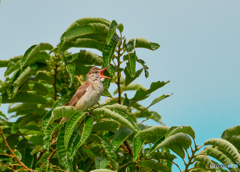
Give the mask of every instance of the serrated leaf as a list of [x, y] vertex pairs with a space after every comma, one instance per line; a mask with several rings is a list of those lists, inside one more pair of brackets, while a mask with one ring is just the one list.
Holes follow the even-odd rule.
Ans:
[[80, 63], [84, 61], [90, 62], [89, 63], [89, 64], [98, 65], [98, 66], [102, 66], [103, 62], [103, 58], [100, 56], [96, 54], [89, 51], [84, 50], [80, 50], [80, 51], [74, 59], [73, 62], [76, 63]]
[[49, 106], [49, 104], [47, 100], [41, 96], [39, 96], [33, 93], [25, 92], [19, 92], [14, 98], [10, 99], [9, 100], [7, 94], [2, 94], [3, 100], [2, 98], [2, 103], [11, 103], [22, 102], [26, 103], [43, 104]]
[[[126, 86], [121, 85], [120, 89], [124, 91], [132, 91], [140, 89], [144, 90], [148, 90], [146, 88], [139, 84], [129, 84], [129, 85], [125, 87]], [[117, 88], [114, 92], [114, 94], [117, 94], [118, 93], [118, 89]]]
[[138, 61], [143, 67], [145, 73], [145, 77], [148, 78], [149, 75], [148, 68], [149, 70], [148, 66], [145, 65], [145, 61], [144, 61], [141, 59], [137, 59], [137, 63]]
[[236, 161], [239, 163], [240, 163], [240, 154], [239, 154], [237, 149], [229, 142], [225, 140], [216, 138], [212, 139], [210, 139], [204, 142], [204, 145], [211, 145], [220, 147], [222, 149], [231, 155], [234, 159]]
[[149, 41], [143, 38], [138, 38], [134, 39], [130, 39], [129, 42], [134, 42], [135, 40], [135, 48], [144, 48], [152, 50], [155, 50], [159, 48], [161, 46], [158, 44], [153, 42], [149, 42]]
[[117, 122], [113, 121], [103, 121], [105, 122], [100, 122], [93, 125], [92, 132], [103, 131], [116, 131], [120, 126], [121, 125]]
[[205, 165], [206, 167], [210, 168], [211, 161], [212, 160], [207, 157], [208, 156], [202, 155], [198, 155], [193, 159], [196, 161], [198, 161]]
[[148, 154], [150, 154], [154, 152], [156, 150], [160, 149], [162, 147], [170, 145], [174, 143], [181, 143], [179, 142], [186, 143], [189, 147], [191, 144], [191, 140], [189, 136], [187, 134], [183, 133], [178, 133], [176, 134], [171, 136], [167, 138], [159, 144], [157, 143], [156, 145], [156, 143], [153, 145], [157, 147], [153, 147], [149, 150]]
[[17, 79], [13, 82], [13, 86], [17, 86], [17, 87], [21, 86], [25, 81], [26, 83], [26, 79], [27, 81], [28, 79], [31, 75], [32, 70], [31, 67], [28, 66], [28, 67], [21, 72]]
[[112, 141], [113, 149], [115, 152], [121, 144], [130, 136], [133, 131], [130, 129], [126, 127], [123, 127], [119, 129], [116, 133]]
[[20, 60], [16, 62], [16, 63], [12, 61], [9, 62], [8, 65], [7, 69], [4, 74], [4, 77], [6, 77], [10, 75], [10, 74], [18, 69], [19, 69], [20, 65]]
[[112, 38], [112, 37], [116, 31], [117, 27], [118, 27], [118, 23], [114, 20], [113, 20], [110, 25], [108, 35], [106, 40], [107, 46], [109, 44]]
[[155, 152], [151, 154], [151, 158], [154, 159], [158, 160], [163, 159], [167, 160], [172, 162], [176, 157], [176, 156], [171, 154], [167, 152], [162, 153], [164, 152]]
[[199, 153], [204, 154], [205, 154], [210, 156], [216, 159], [222, 163], [223, 164], [233, 164], [233, 163], [229, 157], [222, 152], [215, 148], [209, 147], [207, 148], [206, 148], [202, 151]]
[[135, 137], [140, 136], [141, 136], [152, 142], [156, 142], [157, 140], [166, 134], [169, 128], [170, 127], [164, 126], [154, 126], [150, 127], [139, 132], [135, 135]]
[[[116, 34], [114, 34], [109, 45], [106, 46], [102, 52], [103, 58], [104, 67], [105, 66], [109, 66], [110, 63], [113, 58], [114, 60], [114, 53], [118, 45], [121, 40]], [[113, 70], [112, 72], [109, 68], [107, 69], [110, 73], [110, 74], [114, 75]]]
[[124, 25], [121, 23], [120, 23], [117, 28], [120, 32], [121, 33], [122, 33], [124, 29]]
[[67, 150], [65, 148], [64, 143], [65, 127], [62, 127], [59, 133], [57, 142], [57, 146], [58, 156], [60, 164], [67, 168], [72, 168], [72, 162], [73, 161], [69, 160], [68, 155], [69, 154]]
[[20, 63], [21, 69], [24, 65], [25, 66], [26, 63], [36, 54], [41, 51], [46, 50], [52, 50], [54, 48], [51, 44], [47, 43], [39, 43], [41, 44], [31, 46], [25, 53]]
[[139, 161], [137, 164], [137, 166], [146, 168], [156, 170], [160, 171], [159, 170], [166, 172], [170, 172], [170, 171], [167, 166], [165, 166], [160, 163], [158, 163], [152, 160], [145, 160], [143, 161]]
[[46, 71], [38, 71], [35, 78], [34, 79], [35, 81], [44, 80], [49, 82], [52, 83], [54, 82], [54, 77], [52, 76], [50, 72]]
[[32, 167], [34, 159], [32, 155], [31, 156], [31, 152], [33, 148], [33, 144], [29, 143], [27, 139], [22, 139], [24, 140], [21, 140], [17, 147], [17, 150], [21, 153], [22, 157], [21, 163], [22, 162], [27, 166], [30, 168]]
[[128, 53], [128, 60], [126, 68], [127, 68], [128, 72], [129, 73], [131, 78], [134, 78], [136, 69], [136, 60], [137, 56], [136, 58], [136, 52], [135, 51], [132, 53]]
[[133, 78], [131, 78], [126, 68], [125, 68], [124, 72], [126, 76], [124, 86], [127, 86], [137, 78], [140, 76], [143, 70], [144, 69], [141, 69], [137, 71], [136, 70], [135, 77]]
[[167, 136], [165, 137], [168, 137], [177, 133], [182, 132], [188, 134], [194, 139], [195, 139], [195, 133], [191, 126], [186, 126], [182, 125], [184, 126], [180, 126], [171, 130], [171, 132], [168, 132]]
[[85, 116], [87, 114], [81, 111], [77, 111], [77, 112], [73, 114], [67, 123], [67, 125], [65, 131], [64, 143], [66, 151], [68, 149], [69, 141], [76, 126], [78, 122], [82, 120]]
[[130, 99], [131, 104], [133, 104], [138, 101], [142, 100], [146, 98], [153, 92], [167, 84], [167, 83], [171, 81], [164, 82], [163, 80], [162, 82], [160, 81], [157, 82], [153, 82], [150, 87], [150, 89], [149, 89], [146, 91], [145, 91], [141, 89], [139, 89], [131, 100]]
[[12, 132], [15, 133], [24, 126], [28, 124], [29, 122], [36, 121], [42, 118], [44, 116], [42, 115], [35, 115], [32, 114], [18, 118], [18, 120], [13, 124], [12, 128]]
[[55, 120], [63, 117], [70, 117], [77, 112], [76, 108], [72, 106], [63, 106], [61, 107], [56, 107], [52, 112], [51, 116], [48, 121], [47, 125], [44, 127], [46, 127], [50, 124]]
[[101, 18], [96, 18], [88, 17], [84, 17], [86, 18], [81, 18], [75, 21], [68, 27], [66, 31], [70, 30], [70, 29], [75, 27], [77, 26], [81, 26], [93, 23], [99, 23], [103, 24], [108, 27], [110, 26], [110, 22], [108, 20]]
[[145, 139], [142, 139], [140, 135], [136, 136], [135, 136], [133, 140], [133, 161], [135, 162], [139, 156], [139, 154], [142, 148], [145, 141]]
[[95, 159], [95, 165], [96, 169], [103, 169], [107, 167], [108, 163], [106, 159], [99, 157]]
[[80, 146], [84, 143], [91, 133], [93, 125], [93, 120], [91, 116], [89, 116], [85, 121], [83, 131], [81, 137], [79, 134], [78, 137], [76, 137], [73, 143], [72, 151], [71, 154], [71, 158], [75, 156], [76, 153]]
[[75, 69], [76, 67], [74, 63], [68, 63], [67, 66], [67, 71], [69, 75], [69, 89], [72, 85], [74, 80], [75, 73]]
[[17, 61], [22, 60], [20, 59], [24, 56], [22, 55], [18, 56], [16, 56], [12, 58], [11, 58], [8, 60], [0, 60], [0, 68], [3, 67], [8, 67], [9, 63], [12, 62], [16, 63]]
[[222, 134], [221, 138], [224, 139], [228, 140], [228, 139], [232, 137], [237, 137], [235, 136], [240, 135], [240, 125], [239, 125], [237, 126], [236, 126], [226, 129]]
[[98, 108], [94, 110], [93, 113], [97, 115], [101, 115], [101, 114], [105, 116], [113, 119], [125, 125], [132, 130], [136, 132], [138, 132], [132, 124], [126, 119], [122, 116], [117, 113], [105, 108]]
[[153, 100], [151, 104], [148, 106], [150, 107], [161, 101], [166, 98], [170, 96], [171, 95], [167, 95], [163, 94], [163, 95]]
[[8, 120], [7, 116], [1, 111], [0, 112], [0, 116], [1, 116]]

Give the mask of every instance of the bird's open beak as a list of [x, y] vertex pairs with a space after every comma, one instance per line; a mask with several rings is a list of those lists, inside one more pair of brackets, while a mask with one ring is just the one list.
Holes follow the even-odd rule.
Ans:
[[102, 78], [113, 79], [109, 77], [103, 75], [103, 72], [109, 67], [111, 66], [109, 66], [105, 68], [100, 71], [100, 77]]

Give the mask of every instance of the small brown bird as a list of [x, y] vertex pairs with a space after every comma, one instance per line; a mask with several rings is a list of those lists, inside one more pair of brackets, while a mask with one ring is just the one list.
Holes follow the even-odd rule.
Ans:
[[[97, 67], [94, 67], [90, 69], [90, 70], [87, 74], [87, 78], [86, 82], [82, 85], [80, 86], [71, 99], [69, 103], [65, 104], [67, 106], [76, 106], [74, 107], [78, 110], [85, 111], [89, 108], [94, 105], [99, 101], [100, 97], [101, 96], [104, 89], [102, 82], [105, 78], [109, 79], [113, 79], [112, 78], [105, 76], [103, 76], [103, 73], [108, 67], [101, 69]], [[67, 121], [69, 119], [66, 117], [64, 117], [62, 121], [63, 122]]]

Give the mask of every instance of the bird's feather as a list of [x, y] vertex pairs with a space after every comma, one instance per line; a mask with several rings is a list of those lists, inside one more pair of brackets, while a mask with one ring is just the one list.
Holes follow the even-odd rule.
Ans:
[[90, 81], [86, 81], [83, 85], [80, 86], [71, 99], [70, 102], [65, 104], [67, 106], [74, 106], [78, 101], [86, 92], [87, 88], [91, 85]]

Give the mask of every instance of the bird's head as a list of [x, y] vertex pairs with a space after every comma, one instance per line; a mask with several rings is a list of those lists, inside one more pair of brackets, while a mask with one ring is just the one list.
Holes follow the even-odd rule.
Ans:
[[99, 79], [100, 81], [104, 81], [105, 78], [109, 79], [113, 79], [109, 77], [103, 75], [103, 73], [109, 66], [103, 69], [99, 69], [101, 68], [95, 67], [91, 68], [87, 75], [87, 79], [91, 80], [89, 81], [94, 81]]

